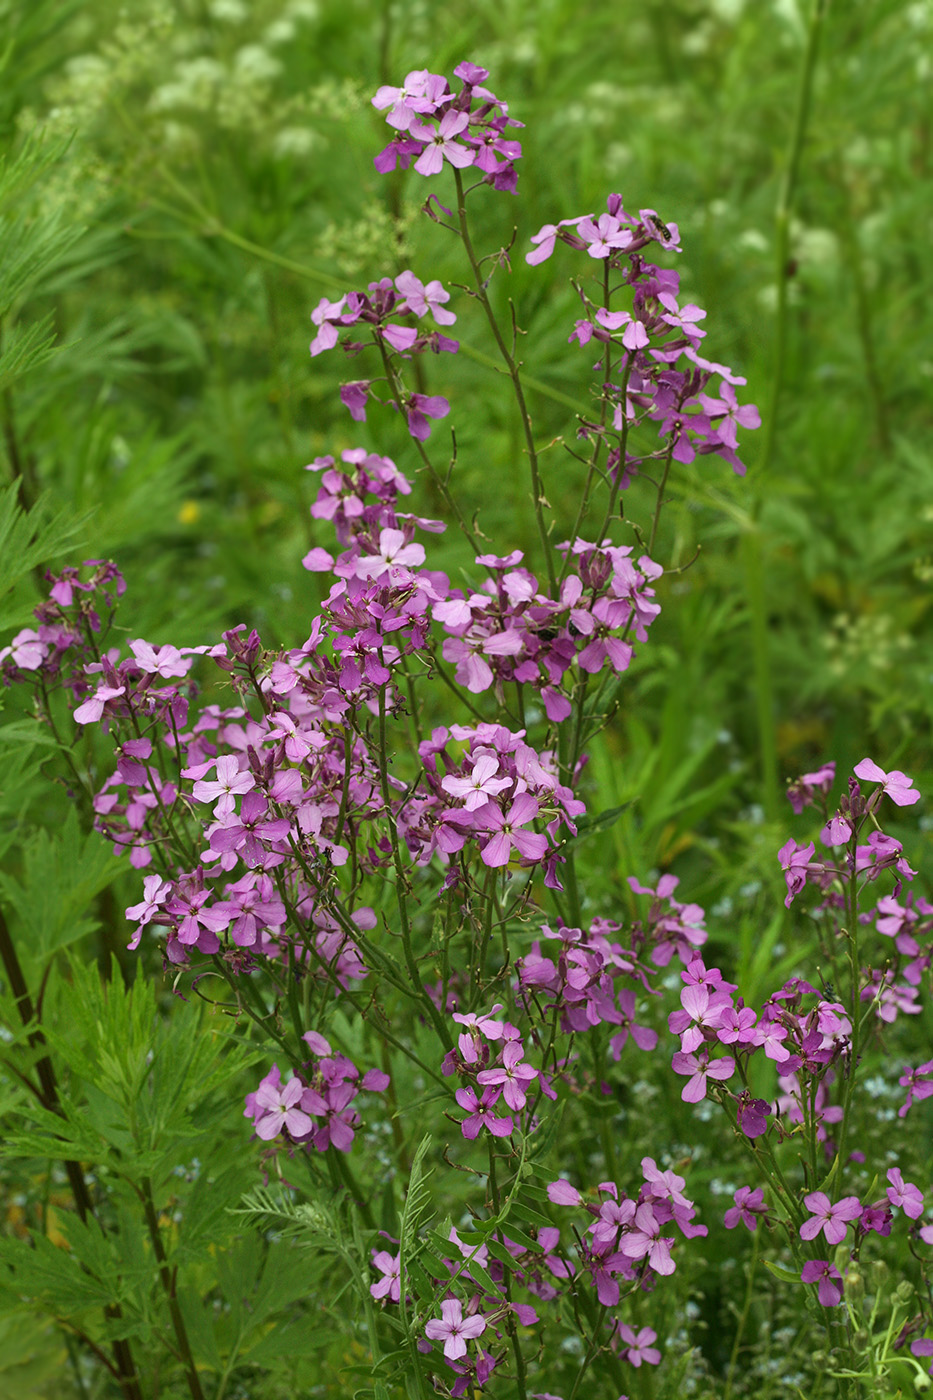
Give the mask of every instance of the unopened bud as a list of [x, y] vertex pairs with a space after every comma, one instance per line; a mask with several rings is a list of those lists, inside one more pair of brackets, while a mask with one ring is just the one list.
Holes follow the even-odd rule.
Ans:
[[848, 1300], [856, 1307], [860, 1307], [864, 1299], [865, 1293], [865, 1285], [863, 1276], [857, 1269], [853, 1268], [849, 1272], [845, 1280], [845, 1293]]
[[849, 1263], [850, 1257], [850, 1250], [845, 1244], [841, 1244], [835, 1249], [833, 1260], [835, 1266], [841, 1274], [844, 1274]]
[[855, 1350], [861, 1353], [867, 1351], [870, 1341], [870, 1335], [866, 1329], [862, 1328], [856, 1331], [853, 1335], [853, 1345]]
[[918, 1371], [914, 1377], [913, 1384], [915, 1389], [919, 1392], [926, 1392], [933, 1388], [933, 1379], [927, 1374], [922, 1371]]
[[876, 1260], [870, 1265], [871, 1271], [871, 1280], [874, 1288], [879, 1289], [883, 1287], [886, 1282], [889, 1275], [888, 1265], [882, 1260]]
[[894, 1290], [895, 1298], [903, 1304], [909, 1304], [913, 1301], [914, 1295], [914, 1290], [912, 1285], [903, 1279]]

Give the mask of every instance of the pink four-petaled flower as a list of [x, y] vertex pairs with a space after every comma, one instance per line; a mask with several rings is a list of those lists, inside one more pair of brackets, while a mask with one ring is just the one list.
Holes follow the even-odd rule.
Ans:
[[805, 1204], [813, 1214], [800, 1228], [800, 1237], [806, 1240], [814, 1239], [822, 1230], [828, 1243], [837, 1245], [846, 1237], [847, 1223], [856, 1219], [861, 1215], [862, 1209], [859, 1199], [854, 1196], [848, 1196], [833, 1204], [826, 1193], [818, 1191], [810, 1193], [804, 1198]]
[[479, 1313], [463, 1318], [461, 1302], [456, 1299], [448, 1299], [441, 1303], [442, 1318], [429, 1320], [425, 1327], [425, 1335], [431, 1340], [443, 1342], [444, 1355], [449, 1360], [457, 1360], [466, 1355], [467, 1347], [466, 1342], [478, 1337], [485, 1331], [486, 1321]]

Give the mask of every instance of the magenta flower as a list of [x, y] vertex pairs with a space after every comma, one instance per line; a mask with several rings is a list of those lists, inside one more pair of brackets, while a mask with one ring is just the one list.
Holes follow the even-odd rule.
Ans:
[[799, 845], [791, 838], [778, 853], [778, 858], [785, 875], [788, 893], [785, 899], [785, 906], [789, 908], [795, 896], [805, 887], [810, 861], [815, 853], [815, 844], [811, 843], [805, 847]]
[[117, 698], [125, 693], [125, 686], [114, 687], [102, 684], [97, 690], [93, 696], [82, 703], [74, 712], [73, 717], [77, 723], [84, 724], [98, 721], [102, 718], [106, 704], [109, 700]]
[[626, 1345], [626, 1350], [622, 1354], [622, 1358], [638, 1369], [643, 1362], [652, 1365], [660, 1364], [661, 1352], [651, 1344], [657, 1339], [657, 1334], [648, 1327], [641, 1328], [636, 1335], [632, 1328], [626, 1324], [620, 1324], [617, 1329], [617, 1335]]
[[512, 1040], [504, 1047], [501, 1066], [482, 1071], [477, 1076], [477, 1082], [485, 1086], [503, 1085], [502, 1095], [509, 1108], [518, 1113], [526, 1104], [525, 1086], [537, 1078], [537, 1071], [530, 1065], [522, 1061], [524, 1051], [520, 1043]]
[[[216, 760], [216, 780], [212, 781], [199, 780], [194, 783], [192, 794], [195, 800], [204, 803], [215, 801], [219, 804], [215, 809], [219, 816], [221, 808], [225, 813], [232, 812], [235, 796], [247, 793], [255, 787], [255, 780], [248, 768], [241, 769], [238, 758], [233, 755], [223, 755]], [[194, 776], [193, 771], [184, 770], [184, 776]], [[215, 765], [210, 763], [207, 770]]]
[[842, 1300], [841, 1274], [833, 1264], [823, 1260], [808, 1261], [804, 1266], [801, 1275], [802, 1281], [806, 1283], [818, 1282], [818, 1300], [823, 1307], [837, 1306]]
[[314, 1125], [310, 1117], [295, 1106], [300, 1100], [305, 1091], [305, 1086], [297, 1076], [290, 1079], [283, 1089], [269, 1082], [271, 1075], [260, 1084], [254, 1098], [255, 1106], [264, 1111], [256, 1123], [256, 1134], [264, 1140], [270, 1140], [278, 1135], [284, 1127], [293, 1137], [299, 1137], [311, 1131]]
[[907, 1216], [913, 1219], [919, 1219], [923, 1215], [924, 1201], [923, 1194], [915, 1184], [904, 1181], [899, 1168], [892, 1168], [887, 1173], [887, 1179], [891, 1183], [886, 1192], [890, 1205], [902, 1208]]
[[469, 117], [467, 113], [448, 110], [442, 118], [436, 131], [420, 122], [411, 124], [410, 134], [413, 138], [424, 143], [425, 148], [413, 167], [420, 175], [429, 176], [440, 173], [445, 159], [457, 168], [465, 168], [473, 164], [475, 157], [474, 149], [459, 143], [456, 138], [469, 126]]
[[438, 395], [428, 396], [414, 392], [408, 401], [407, 410], [408, 429], [412, 437], [419, 441], [425, 441], [430, 435], [430, 419], [440, 419], [448, 415], [450, 408], [449, 402], [445, 397]]
[[698, 1103], [705, 1097], [707, 1088], [707, 1077], [719, 1081], [727, 1079], [735, 1072], [735, 1060], [729, 1055], [710, 1062], [707, 1050], [701, 1050], [699, 1054], [676, 1052], [672, 1059], [672, 1067], [676, 1073], [691, 1076], [681, 1095], [683, 1102]]
[[487, 841], [481, 852], [482, 861], [487, 867], [496, 868], [508, 865], [513, 846], [519, 856], [531, 861], [540, 861], [546, 853], [549, 844], [545, 836], [519, 829], [526, 823], [532, 820], [538, 813], [538, 803], [528, 792], [518, 794], [507, 815], [491, 802], [476, 813], [476, 828], [495, 832]]
[[443, 1341], [445, 1359], [456, 1360], [466, 1355], [467, 1348], [466, 1342], [478, 1337], [484, 1332], [486, 1325], [485, 1319], [478, 1313], [463, 1319], [461, 1302], [456, 1299], [448, 1299], [441, 1303], [442, 1318], [429, 1320], [425, 1327], [425, 1336], [434, 1341]]
[[856, 776], [861, 780], [882, 783], [884, 792], [899, 806], [914, 805], [920, 798], [920, 793], [913, 787], [912, 780], [900, 770], [893, 770], [888, 774], [870, 759], [866, 758], [857, 765], [854, 770]]
[[800, 1228], [800, 1237], [806, 1240], [812, 1240], [823, 1230], [827, 1242], [834, 1245], [839, 1243], [846, 1237], [847, 1223], [861, 1216], [862, 1208], [859, 1199], [854, 1196], [845, 1197], [833, 1205], [826, 1193], [818, 1191], [809, 1194], [804, 1198], [806, 1207], [814, 1214]]
[[393, 1302], [400, 1302], [400, 1254], [392, 1255], [385, 1251], [373, 1251], [372, 1264], [383, 1275], [377, 1282], [370, 1285], [370, 1292], [373, 1298], [379, 1299], [387, 1297]]
[[458, 1104], [468, 1112], [468, 1117], [461, 1124], [462, 1134], [471, 1141], [477, 1137], [481, 1127], [485, 1126], [495, 1137], [505, 1137], [513, 1131], [514, 1125], [512, 1117], [498, 1118], [493, 1111], [499, 1096], [499, 1090], [485, 1088], [481, 1100], [471, 1086], [456, 1089], [455, 1096]]
[[724, 1217], [725, 1229], [734, 1229], [741, 1222], [750, 1230], [755, 1231], [757, 1224], [756, 1216], [765, 1212], [762, 1188], [753, 1189], [747, 1186], [741, 1186], [734, 1194], [734, 1206], [726, 1211]]
[[445, 776], [441, 783], [442, 789], [454, 797], [464, 799], [465, 810], [470, 811], [482, 806], [488, 799], [494, 797], [512, 784], [512, 778], [499, 775], [499, 759], [492, 753], [482, 753], [476, 760], [469, 776], [459, 777], [452, 774]]

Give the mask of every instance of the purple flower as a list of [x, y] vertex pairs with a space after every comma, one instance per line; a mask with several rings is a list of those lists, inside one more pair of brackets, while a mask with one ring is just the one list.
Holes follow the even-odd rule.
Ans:
[[427, 284], [422, 284], [412, 271], [408, 270], [401, 273], [395, 280], [395, 285], [405, 298], [408, 310], [419, 318], [430, 312], [435, 322], [442, 325], [449, 325], [456, 323], [456, 315], [444, 309], [443, 304], [450, 300], [450, 295], [438, 280], [434, 279]]
[[548, 1199], [554, 1203], [562, 1205], [579, 1205], [583, 1202], [580, 1192], [567, 1181], [563, 1178], [549, 1184], [547, 1188]]
[[443, 1341], [444, 1356], [449, 1360], [456, 1360], [466, 1355], [468, 1339], [475, 1339], [484, 1332], [486, 1325], [485, 1319], [478, 1313], [463, 1319], [461, 1302], [456, 1299], [448, 1299], [441, 1303], [442, 1318], [429, 1320], [425, 1327], [425, 1336], [434, 1341]]
[[172, 886], [157, 874], [144, 877], [144, 900], [139, 904], [126, 908], [125, 915], [128, 921], [138, 921], [138, 926], [128, 948], [133, 951], [140, 943], [142, 928], [161, 912], [160, 907], [171, 892]]
[[902, 1208], [907, 1216], [913, 1219], [919, 1219], [923, 1215], [924, 1201], [923, 1194], [916, 1185], [904, 1181], [899, 1168], [892, 1168], [887, 1173], [887, 1179], [891, 1183], [886, 1192], [890, 1205]]
[[[933, 1339], [925, 1338], [920, 1338], [911, 1342], [910, 1351], [916, 1357], [922, 1357], [926, 1358], [933, 1357]], [[929, 1370], [931, 1375], [933, 1375], [933, 1363], [932, 1361]]]
[[726, 1211], [724, 1217], [725, 1228], [734, 1230], [740, 1221], [750, 1230], [755, 1230], [757, 1225], [756, 1215], [764, 1213], [766, 1209], [763, 1198], [763, 1188], [753, 1189], [747, 1186], [741, 1186], [734, 1194], [734, 1206]]
[[509, 1108], [516, 1112], [520, 1111], [525, 1105], [526, 1101], [525, 1085], [537, 1078], [537, 1070], [522, 1061], [524, 1051], [520, 1043], [512, 1040], [505, 1047], [502, 1053], [502, 1065], [480, 1072], [477, 1076], [477, 1082], [485, 1086], [503, 1085], [502, 1095]]
[[381, 86], [371, 101], [376, 110], [389, 109], [386, 120], [390, 126], [400, 131], [408, 130], [417, 117], [433, 113], [447, 91], [446, 80], [439, 75], [432, 74], [427, 70], [413, 70], [407, 74], [402, 87]]
[[513, 846], [521, 858], [539, 862], [547, 852], [548, 844], [546, 836], [519, 829], [538, 814], [538, 803], [528, 792], [518, 794], [506, 815], [491, 802], [476, 812], [476, 828], [495, 832], [487, 841], [481, 852], [482, 861], [487, 867], [496, 868], [508, 865]]
[[[270, 1140], [278, 1135], [284, 1127], [294, 1137], [299, 1137], [311, 1131], [314, 1125], [311, 1118], [295, 1106], [305, 1093], [305, 1086], [297, 1076], [291, 1078], [283, 1089], [273, 1082], [271, 1073], [261, 1083], [254, 1097], [255, 1106], [263, 1111], [256, 1121], [256, 1134], [264, 1140]], [[273, 1066], [273, 1072], [278, 1075], [277, 1067]]]
[[499, 761], [497, 756], [491, 753], [480, 753], [468, 777], [461, 777], [451, 774], [444, 777], [441, 783], [443, 790], [454, 797], [464, 799], [465, 810], [470, 811], [482, 806], [490, 798], [494, 797], [512, 784], [512, 779], [505, 776], [499, 776]]
[[767, 1129], [767, 1118], [771, 1108], [766, 1100], [752, 1099], [746, 1091], [740, 1098], [737, 1113], [737, 1120], [740, 1130], [749, 1138], [756, 1138], [764, 1134]]
[[[801, 1275], [802, 1281], [806, 1283], [818, 1282], [818, 1300], [823, 1307], [837, 1306], [842, 1300], [841, 1274], [833, 1264], [823, 1260], [808, 1261], [804, 1266]], [[839, 1280], [838, 1285], [834, 1280]]]
[[455, 167], [466, 168], [474, 163], [475, 153], [473, 149], [458, 142], [456, 138], [463, 133], [469, 123], [469, 117], [467, 113], [448, 110], [442, 118], [436, 131], [422, 123], [413, 123], [410, 129], [411, 136], [424, 143], [424, 150], [415, 163], [415, 170], [425, 176], [435, 175], [441, 171], [445, 159]]
[[392, 1255], [385, 1251], [373, 1252], [372, 1264], [384, 1275], [375, 1283], [370, 1285], [370, 1292], [373, 1298], [380, 1299], [387, 1296], [391, 1302], [400, 1302], [400, 1255]]
[[643, 1362], [652, 1365], [660, 1364], [661, 1352], [651, 1344], [658, 1338], [654, 1330], [644, 1326], [636, 1334], [632, 1328], [626, 1324], [619, 1324], [616, 1335], [626, 1344], [626, 1349], [622, 1354], [622, 1358], [638, 1369]]
[[[255, 779], [247, 767], [242, 768], [236, 755], [223, 755], [216, 760], [216, 781], [195, 781], [192, 791], [195, 800], [204, 803], [216, 801], [215, 814], [232, 813], [235, 796], [250, 792], [255, 786]], [[196, 770], [183, 770], [183, 776], [195, 776]], [[206, 765], [206, 771], [215, 766], [212, 762]]]
[[827, 796], [835, 777], [836, 762], [831, 761], [817, 770], [804, 774], [788, 787], [787, 796], [795, 812], [799, 815], [805, 807], [813, 803], [816, 793]]
[[888, 774], [870, 759], [866, 758], [855, 767], [854, 773], [861, 780], [882, 783], [884, 792], [899, 806], [914, 805], [920, 798], [920, 793], [912, 786], [912, 779], [899, 770], [893, 770]]
[[708, 1052], [703, 1048], [698, 1055], [680, 1052], [675, 1053], [672, 1060], [672, 1067], [676, 1073], [691, 1076], [681, 1095], [683, 1101], [691, 1103], [700, 1102], [706, 1095], [708, 1076], [718, 1081], [728, 1079], [735, 1072], [735, 1062], [732, 1056], [725, 1056], [710, 1062]]
[[810, 1193], [804, 1198], [805, 1204], [814, 1215], [800, 1227], [800, 1237], [806, 1240], [812, 1240], [823, 1230], [827, 1242], [834, 1245], [840, 1243], [846, 1236], [847, 1222], [854, 1220], [861, 1215], [862, 1208], [859, 1199], [854, 1196], [845, 1197], [833, 1205], [826, 1193], [818, 1191]]
[[455, 1096], [459, 1105], [467, 1111], [469, 1115], [461, 1124], [462, 1134], [471, 1141], [476, 1138], [481, 1127], [485, 1126], [493, 1136], [502, 1137], [509, 1135], [513, 1130], [514, 1125], [512, 1117], [499, 1118], [492, 1111], [499, 1097], [499, 1091], [494, 1088], [485, 1088], [481, 1100], [470, 1085], [456, 1090]]
[[77, 724], [97, 722], [102, 718], [107, 702], [125, 694], [125, 686], [116, 687], [107, 685], [101, 685], [93, 696], [82, 703], [74, 712], [73, 716]]
[[440, 395], [429, 396], [414, 392], [408, 401], [407, 410], [408, 429], [412, 437], [419, 441], [427, 440], [431, 432], [429, 419], [440, 419], [448, 415], [451, 408], [447, 399]]
[[130, 649], [133, 653], [137, 664], [144, 673], [157, 675], [164, 679], [186, 676], [193, 663], [193, 656], [183, 656], [175, 646], [168, 644], [156, 648], [141, 638], [128, 642]]
[[350, 413], [355, 422], [366, 422], [366, 408], [370, 387], [370, 381], [365, 381], [346, 382], [340, 386], [339, 393], [340, 400]]
[[737, 447], [737, 426], [757, 429], [761, 424], [760, 412], [754, 404], [739, 406], [734, 388], [724, 381], [721, 391], [722, 399], [716, 399], [701, 393], [698, 399], [705, 413], [712, 421], [721, 440], [729, 447], [733, 449]]
[[805, 847], [799, 845], [791, 838], [778, 853], [778, 858], [785, 875], [788, 893], [785, 899], [785, 906], [789, 907], [795, 897], [805, 885], [810, 861], [815, 853], [815, 844], [811, 843]]

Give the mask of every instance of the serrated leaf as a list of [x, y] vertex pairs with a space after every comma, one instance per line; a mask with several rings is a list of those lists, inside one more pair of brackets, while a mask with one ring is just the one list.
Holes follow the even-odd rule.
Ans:
[[43, 967], [54, 953], [74, 942], [96, 926], [97, 920], [86, 912], [97, 894], [111, 883], [123, 867], [97, 833], [82, 833], [76, 811], [71, 809], [63, 823], [54, 831], [39, 829], [23, 842], [23, 883], [0, 871], [0, 886], [25, 928], [24, 959], [33, 969]]
[[53, 319], [51, 315], [24, 328], [15, 328], [5, 336], [0, 349], [0, 393], [7, 391], [24, 375], [47, 362], [56, 352], [56, 338], [53, 327]]
[[[78, 515], [72, 510], [63, 510], [53, 515], [51, 509], [51, 494], [45, 493], [27, 513], [18, 502], [18, 482], [0, 491], [0, 598], [39, 565], [46, 565], [72, 548], [83, 532], [90, 513]], [[6, 625], [1, 615], [0, 626]]]

